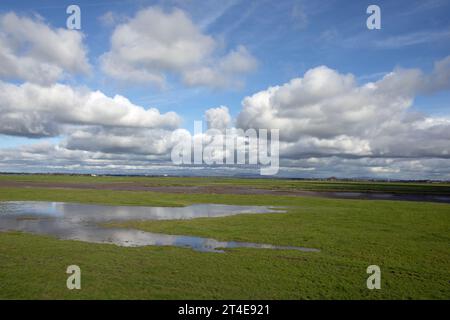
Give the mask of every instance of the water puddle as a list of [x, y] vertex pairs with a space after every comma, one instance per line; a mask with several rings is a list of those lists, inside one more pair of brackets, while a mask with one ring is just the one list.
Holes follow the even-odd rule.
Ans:
[[92, 205], [56, 202], [12, 201], [10, 202], [0, 202], [0, 231], [18, 231], [55, 236], [61, 239], [82, 241], [94, 243], [109, 243], [128, 247], [153, 245], [154, 246], [169, 246], [188, 247], [198, 251], [215, 252], [223, 252], [223, 248], [241, 248], [287, 249], [314, 252], [320, 250], [310, 248], [281, 246], [276, 246], [268, 244], [263, 244], [239, 242], [226, 242], [213, 239], [199, 237], [171, 235], [147, 232], [131, 229], [103, 227], [99, 224], [114, 221], [139, 220], [161, 220], [190, 219], [202, 217], [220, 217], [239, 214], [255, 214], [285, 212], [279, 209], [275, 209], [262, 206], [246, 206], [207, 204], [193, 205], [185, 207], [152, 207]]
[[446, 203], [450, 203], [450, 196], [441, 195], [425, 194], [405, 194], [383, 193], [357, 192], [317, 192], [313, 195], [342, 199], [353, 199], [376, 200], [386, 200], [409, 201], [416, 201]]

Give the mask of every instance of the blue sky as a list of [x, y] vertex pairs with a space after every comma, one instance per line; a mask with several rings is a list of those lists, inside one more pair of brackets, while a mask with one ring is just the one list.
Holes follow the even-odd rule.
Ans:
[[[245, 44], [259, 61], [258, 69], [247, 78], [245, 88], [235, 90], [185, 89], [177, 83], [171, 83], [171, 88], [163, 92], [150, 86], [137, 89], [118, 84], [113, 87], [99, 75], [89, 79], [79, 79], [82, 84], [86, 83], [93, 89], [99, 89], [110, 94], [121, 93], [137, 103], [150, 106], [154, 100], [157, 108], [164, 111], [175, 110], [193, 120], [205, 109], [214, 106], [227, 105], [234, 114], [239, 111], [242, 97], [301, 75], [310, 68], [321, 65], [326, 65], [339, 71], [352, 73], [366, 81], [377, 74], [391, 71], [396, 66], [419, 68], [430, 71], [434, 61], [450, 54], [450, 3], [446, 1], [376, 1], [382, 11], [382, 30], [372, 30], [366, 29], [366, 8], [375, 1], [180, 1], [46, 1], [7, 1], [0, 2], [0, 11], [5, 12], [12, 11], [29, 15], [40, 14], [51, 26], [65, 28], [67, 16], [65, 10], [69, 4], [78, 4], [82, 11], [82, 31], [86, 36], [86, 43], [89, 49], [89, 58], [95, 66], [99, 56], [108, 50], [112, 28], [103, 26], [99, 17], [109, 11], [125, 17], [132, 17], [139, 9], [158, 4], [168, 10], [174, 7], [182, 8], [199, 24], [210, 22], [205, 29], [208, 34], [224, 38], [225, 46], [233, 47], [239, 44]], [[418, 43], [378, 48], [375, 41], [385, 41], [406, 36], [417, 37]], [[450, 95], [446, 94], [426, 106], [428, 112], [440, 112]], [[418, 39], [422, 33], [429, 34], [429, 39]], [[304, 11], [304, 18], [295, 14], [295, 10]], [[324, 40], [325, 34], [329, 34], [329, 39]]]
[[[57, 81], [75, 87], [84, 86], [93, 91], [99, 90], [111, 98], [117, 94], [128, 98], [132, 103], [146, 108], [155, 107], [162, 113], [173, 111], [180, 115], [182, 128], [192, 130], [194, 120], [202, 120], [207, 109], [226, 105], [233, 120], [241, 113], [243, 99], [272, 86], [287, 84], [291, 79], [303, 77], [307, 71], [323, 65], [344, 75], [351, 72], [359, 85], [379, 80], [397, 68], [420, 69], [425, 75], [433, 72], [434, 63], [447, 57], [450, 53], [450, 2], [443, 0], [413, 1], [301, 1], [297, 0], [273, 1], [247, 1], [241, 0], [219, 1], [146, 1], [137, 0], [123, 1], [13, 1], [5, 0], [0, 3], [0, 14], [13, 12], [19, 16], [40, 20], [54, 29], [65, 28], [67, 16], [65, 12], [67, 5], [74, 4], [80, 5], [83, 40], [91, 70], [89, 74], [75, 74]], [[256, 62], [256, 67], [238, 77], [239, 85], [212, 87], [205, 85], [187, 86], [176, 73], [166, 72], [166, 87], [162, 89], [151, 83], [132, 84], [109, 76], [101, 67], [101, 56], [110, 50], [111, 37], [118, 25], [127, 23], [140, 11], [150, 7], [158, 7], [167, 14], [178, 8], [187, 16], [202, 34], [214, 39], [216, 46], [214, 57], [224, 56], [243, 45]], [[408, 112], [418, 112], [431, 117], [450, 117], [450, 91], [446, 89], [430, 93], [422, 91], [415, 93]], [[0, 148], [8, 149], [45, 140], [53, 145], [65, 139], [63, 134], [38, 139], [18, 134], [10, 135], [2, 134], [0, 138]], [[366, 26], [366, 9], [371, 3], [381, 7], [381, 30], [368, 30]], [[24, 80], [3, 78], [19, 85]], [[111, 20], [106, 21], [108, 14]]]

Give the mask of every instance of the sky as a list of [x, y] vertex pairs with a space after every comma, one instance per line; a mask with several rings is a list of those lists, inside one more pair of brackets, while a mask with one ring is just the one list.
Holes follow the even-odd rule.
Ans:
[[[251, 175], [260, 172], [253, 166], [214, 165], [178, 166], [171, 161], [171, 150], [181, 137], [193, 133], [194, 121], [204, 121], [204, 127], [224, 132], [226, 128], [279, 130], [280, 177], [321, 178], [325, 177], [399, 179], [450, 179], [450, 2], [443, 0], [399, 1], [290, 0], [152, 1], [135, 0], [115, 1], [16, 1], [2, 0], [0, 6], [0, 172], [53, 172], [192, 175]], [[381, 12], [381, 29], [369, 30], [366, 25], [367, 7], [372, 4], [379, 5]], [[72, 4], [79, 5], [81, 12], [81, 30], [68, 30], [66, 8]]]

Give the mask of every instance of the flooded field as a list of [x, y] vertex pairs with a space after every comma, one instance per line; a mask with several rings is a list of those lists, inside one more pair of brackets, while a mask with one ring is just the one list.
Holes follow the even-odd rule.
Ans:
[[185, 207], [153, 207], [92, 205], [58, 202], [28, 201], [8, 201], [0, 203], [0, 231], [20, 231], [55, 236], [61, 239], [85, 241], [95, 243], [110, 243], [122, 246], [148, 246], [146, 245], [189, 247], [198, 251], [223, 252], [222, 248], [234, 248], [243, 247], [273, 249], [286, 249], [306, 251], [319, 251], [311, 248], [280, 246], [264, 244], [241, 242], [226, 242], [208, 238], [190, 236], [172, 235], [153, 233], [130, 229], [105, 227], [101, 224], [113, 221], [142, 220], [169, 220], [190, 219], [204, 217], [220, 217], [239, 214], [280, 213], [284, 210], [262, 206], [247, 206], [208, 204], [193, 205]]

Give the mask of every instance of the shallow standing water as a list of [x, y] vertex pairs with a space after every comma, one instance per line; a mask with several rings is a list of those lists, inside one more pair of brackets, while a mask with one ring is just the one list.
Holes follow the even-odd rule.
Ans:
[[131, 229], [102, 227], [100, 224], [112, 221], [141, 220], [162, 220], [189, 219], [203, 217], [219, 217], [240, 214], [255, 214], [285, 212], [279, 209], [274, 209], [262, 206], [246, 206], [207, 204], [194, 205], [183, 207], [151, 207], [94, 205], [54, 202], [28, 201], [10, 201], [8, 202], [0, 202], [0, 231], [20, 231], [55, 236], [61, 239], [72, 240], [77, 240], [95, 243], [110, 243], [122, 246], [148, 246], [146, 245], [189, 247], [198, 251], [223, 252], [222, 248], [235, 248], [242, 247], [276, 249], [288, 249], [306, 251], [320, 251], [311, 248], [280, 246], [265, 244], [238, 242], [226, 242], [213, 239], [199, 237], [171, 235], [147, 232]]

